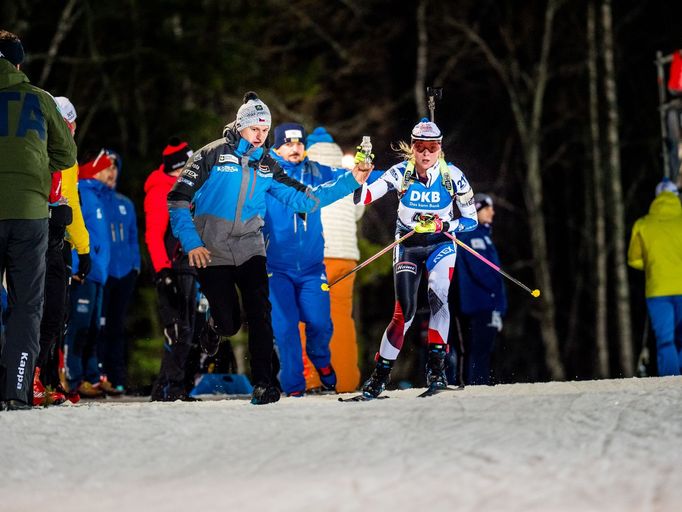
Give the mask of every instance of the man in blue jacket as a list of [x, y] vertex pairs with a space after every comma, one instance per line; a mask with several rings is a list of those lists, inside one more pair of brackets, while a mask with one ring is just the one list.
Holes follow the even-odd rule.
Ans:
[[[270, 278], [270, 294], [272, 305], [272, 326], [281, 364], [280, 381], [284, 392], [290, 396], [302, 396], [306, 389], [299, 322], [305, 323], [306, 343], [306, 353], [318, 372], [323, 388], [329, 391], [335, 390], [336, 376], [331, 364], [329, 344], [333, 331], [331, 318], [329, 293], [320, 287], [327, 281], [324, 259], [324, 243], [320, 210], [310, 213], [300, 213], [269, 195], [266, 199], [267, 208], [263, 233], [266, 241], [268, 274]], [[275, 142], [270, 154], [286, 174], [304, 185], [314, 187], [333, 180], [345, 173], [345, 169], [336, 169], [310, 161], [305, 154], [305, 144], [306, 134], [303, 126], [296, 123], [285, 123], [275, 127]]]
[[[252, 400], [253, 405], [279, 401], [280, 393], [273, 379], [273, 338], [264, 242], [262, 230], [266, 209], [266, 197], [270, 195], [301, 213], [312, 212], [354, 191], [367, 177], [372, 167], [357, 166], [334, 182], [313, 188], [307, 187], [287, 176], [269, 154], [265, 146], [271, 123], [270, 111], [254, 92], [246, 94], [234, 122], [226, 126], [222, 138], [202, 147], [188, 162], [168, 196], [168, 203], [172, 229], [188, 256], [190, 265], [197, 267], [200, 285], [210, 304], [213, 328], [222, 336], [232, 336], [240, 327], [235, 318], [235, 285], [239, 288], [249, 328], [249, 347], [252, 379], [255, 385]], [[208, 354], [217, 352], [218, 345], [204, 348]], [[194, 207], [194, 216], [190, 212], [191, 203]]]
[[[81, 279], [78, 270], [78, 259], [74, 248], [73, 255], [73, 279], [70, 293], [71, 309], [68, 329], [65, 341], [65, 358], [66, 374], [70, 395], [76, 393], [83, 397], [101, 397], [104, 393], [101, 387], [99, 363], [96, 347], [99, 330], [104, 286], [107, 279], [110, 260], [110, 246], [109, 223], [106, 217], [103, 199], [109, 189], [99, 178], [114, 166], [113, 160], [103, 150], [96, 154], [85, 155], [79, 170], [79, 193], [81, 198], [83, 218], [90, 237], [90, 248], [91, 270], [85, 279]], [[69, 400], [74, 401], [75, 397], [71, 396]]]
[[[463, 346], [463, 363], [460, 369], [460, 382], [463, 374], [464, 382], [468, 385], [491, 384], [490, 367], [496, 337], [502, 328], [502, 319], [506, 313], [507, 303], [505, 286], [501, 275], [466, 251], [460, 251], [456, 267], [456, 278], [451, 286], [458, 288], [456, 292], [452, 288], [450, 294], [461, 329]], [[492, 224], [495, 213], [492, 199], [488, 194], [476, 193], [474, 199], [478, 220], [478, 227], [473, 231], [457, 234], [458, 238], [492, 262], [499, 266], [500, 260], [491, 237]]]
[[124, 391], [126, 378], [126, 350], [125, 327], [128, 306], [132, 298], [136, 280], [140, 270], [140, 253], [138, 237], [136, 213], [132, 200], [115, 190], [122, 166], [120, 154], [107, 149], [107, 154], [116, 164], [106, 176], [104, 183], [108, 186], [102, 199], [106, 217], [109, 224], [109, 231], [111, 254], [102, 306], [103, 316], [102, 328], [98, 345], [98, 356], [106, 379], [102, 383], [105, 392], [118, 395]]

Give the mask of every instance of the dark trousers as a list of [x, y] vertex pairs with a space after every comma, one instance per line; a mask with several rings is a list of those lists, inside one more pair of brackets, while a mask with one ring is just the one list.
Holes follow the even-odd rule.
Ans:
[[194, 274], [174, 271], [173, 286], [157, 286], [159, 302], [159, 312], [164, 329], [164, 350], [159, 374], [152, 390], [152, 400], [172, 400], [176, 398], [180, 398], [187, 393], [185, 374], [188, 357], [192, 346], [196, 313], [196, 299], [197, 295], [196, 278]]
[[[70, 312], [70, 293], [72, 258], [71, 247], [69, 243], [64, 243], [62, 250], [62, 257], [64, 264], [64, 301], [62, 309], [62, 316], [57, 335], [46, 354], [46, 360], [41, 363], [43, 355], [42, 337], [41, 340], [41, 352], [38, 365], [41, 369], [40, 378], [43, 384], [55, 388], [61, 386], [60, 374], [63, 368], [62, 364], [64, 352], [64, 345], [67, 325]], [[45, 293], [46, 299], [51, 296], [50, 291], [46, 288]], [[46, 286], [48, 286], [48, 279], [46, 276]]]
[[0, 400], [19, 400], [28, 404], [31, 395], [33, 374], [39, 350], [39, 335], [43, 304], [45, 277], [45, 258], [48, 236], [48, 219], [35, 220], [0, 220], [0, 275], [6, 272], [8, 299], [8, 308], [5, 329], [5, 343], [0, 352]]
[[137, 271], [133, 270], [122, 278], [109, 277], [105, 285], [102, 309], [104, 321], [103, 321], [97, 348], [99, 359], [103, 372], [114, 386], [126, 386], [126, 367], [127, 342], [125, 330], [127, 311], [134, 292], [137, 275]]
[[498, 333], [497, 328], [490, 326], [492, 312], [488, 311], [469, 316], [459, 315], [464, 345], [464, 378], [466, 385], [491, 385], [491, 363], [496, 337]]
[[68, 384], [71, 391], [76, 390], [82, 381], [86, 380], [93, 384], [100, 381], [100, 373], [98, 357], [96, 348], [100, 325], [103, 285], [87, 280], [83, 284], [73, 281], [70, 292], [71, 309], [68, 328], [65, 343], [65, 359]]
[[273, 385], [277, 382], [273, 372], [273, 333], [271, 319], [271, 305], [269, 299], [269, 286], [264, 256], [254, 256], [240, 266], [216, 266], [199, 269], [199, 280], [202, 290], [209, 302], [211, 313], [219, 333], [225, 336], [231, 336], [239, 330], [238, 301], [235, 286], [239, 289], [248, 324], [248, 339], [251, 369], [251, 378], [255, 385]]
[[37, 362], [37, 367], [44, 368], [50, 353], [63, 327], [66, 306], [65, 301], [68, 278], [66, 272], [66, 264], [63, 254], [65, 228], [61, 226], [54, 226], [50, 223], [49, 227], [48, 244], [46, 256], [45, 295], [42, 320], [40, 327], [40, 352]]

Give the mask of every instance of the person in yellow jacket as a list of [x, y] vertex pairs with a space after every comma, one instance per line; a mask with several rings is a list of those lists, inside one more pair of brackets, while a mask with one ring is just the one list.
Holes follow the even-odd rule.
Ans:
[[658, 372], [659, 376], [672, 375], [680, 375], [682, 367], [682, 205], [676, 188], [670, 180], [664, 179], [656, 188], [657, 195], [650, 207], [649, 213], [636, 221], [633, 227], [628, 254], [628, 264], [633, 268], [644, 271], [646, 280], [645, 293], [648, 311], [656, 338]]
[[[84, 260], [89, 260], [89, 254], [90, 250], [89, 241], [89, 235], [85, 226], [78, 194], [77, 181], [78, 183], [78, 164], [76, 163], [71, 167], [62, 171], [62, 194], [67, 200], [72, 210], [73, 221], [66, 228], [67, 240], [77, 252], [79, 260], [79, 272], [77, 277], [82, 280], [87, 274], [90, 267], [89, 261], [85, 262]], [[75, 134], [77, 114], [75, 108], [68, 98], [64, 97], [56, 97], [55, 99], [62, 115], [73, 135]]]

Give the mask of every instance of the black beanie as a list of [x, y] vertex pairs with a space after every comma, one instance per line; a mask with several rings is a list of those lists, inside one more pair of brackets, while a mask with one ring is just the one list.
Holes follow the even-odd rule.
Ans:
[[[20, 64], [24, 61], [24, 50], [21, 42], [16, 36], [14, 37], [0, 39], [0, 58], [5, 58], [11, 63], [16, 66]], [[0, 31], [0, 37], [8, 34], [11, 36], [13, 35], [4, 31]]]
[[172, 137], [168, 142], [168, 144], [162, 153], [163, 165], [163, 171], [167, 173], [183, 168], [191, 156], [192, 152], [187, 143], [182, 141], [176, 137]]

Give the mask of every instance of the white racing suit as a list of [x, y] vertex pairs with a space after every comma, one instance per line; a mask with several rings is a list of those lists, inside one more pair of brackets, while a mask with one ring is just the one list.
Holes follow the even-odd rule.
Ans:
[[[403, 345], [404, 337], [414, 318], [417, 307], [417, 295], [422, 269], [426, 268], [428, 275], [428, 298], [430, 309], [428, 344], [446, 345], [450, 321], [448, 302], [448, 292], [456, 258], [456, 244], [442, 233], [416, 233], [395, 248], [393, 263], [395, 294], [395, 307], [392, 320], [383, 334], [379, 354], [382, 358], [392, 361], [396, 360]], [[357, 190], [354, 196], [355, 203], [369, 204], [392, 190], [398, 193], [399, 199], [396, 239], [408, 233], [418, 224], [421, 216], [436, 214], [444, 223], [443, 229], [453, 233], [474, 230], [477, 225], [477, 216], [473, 200], [473, 192], [465, 176], [459, 168], [441, 159], [427, 171], [427, 179], [423, 182], [419, 180], [414, 165], [407, 161], [397, 164], [382, 174], [376, 181]], [[458, 208], [461, 218], [455, 218], [454, 203]]]

